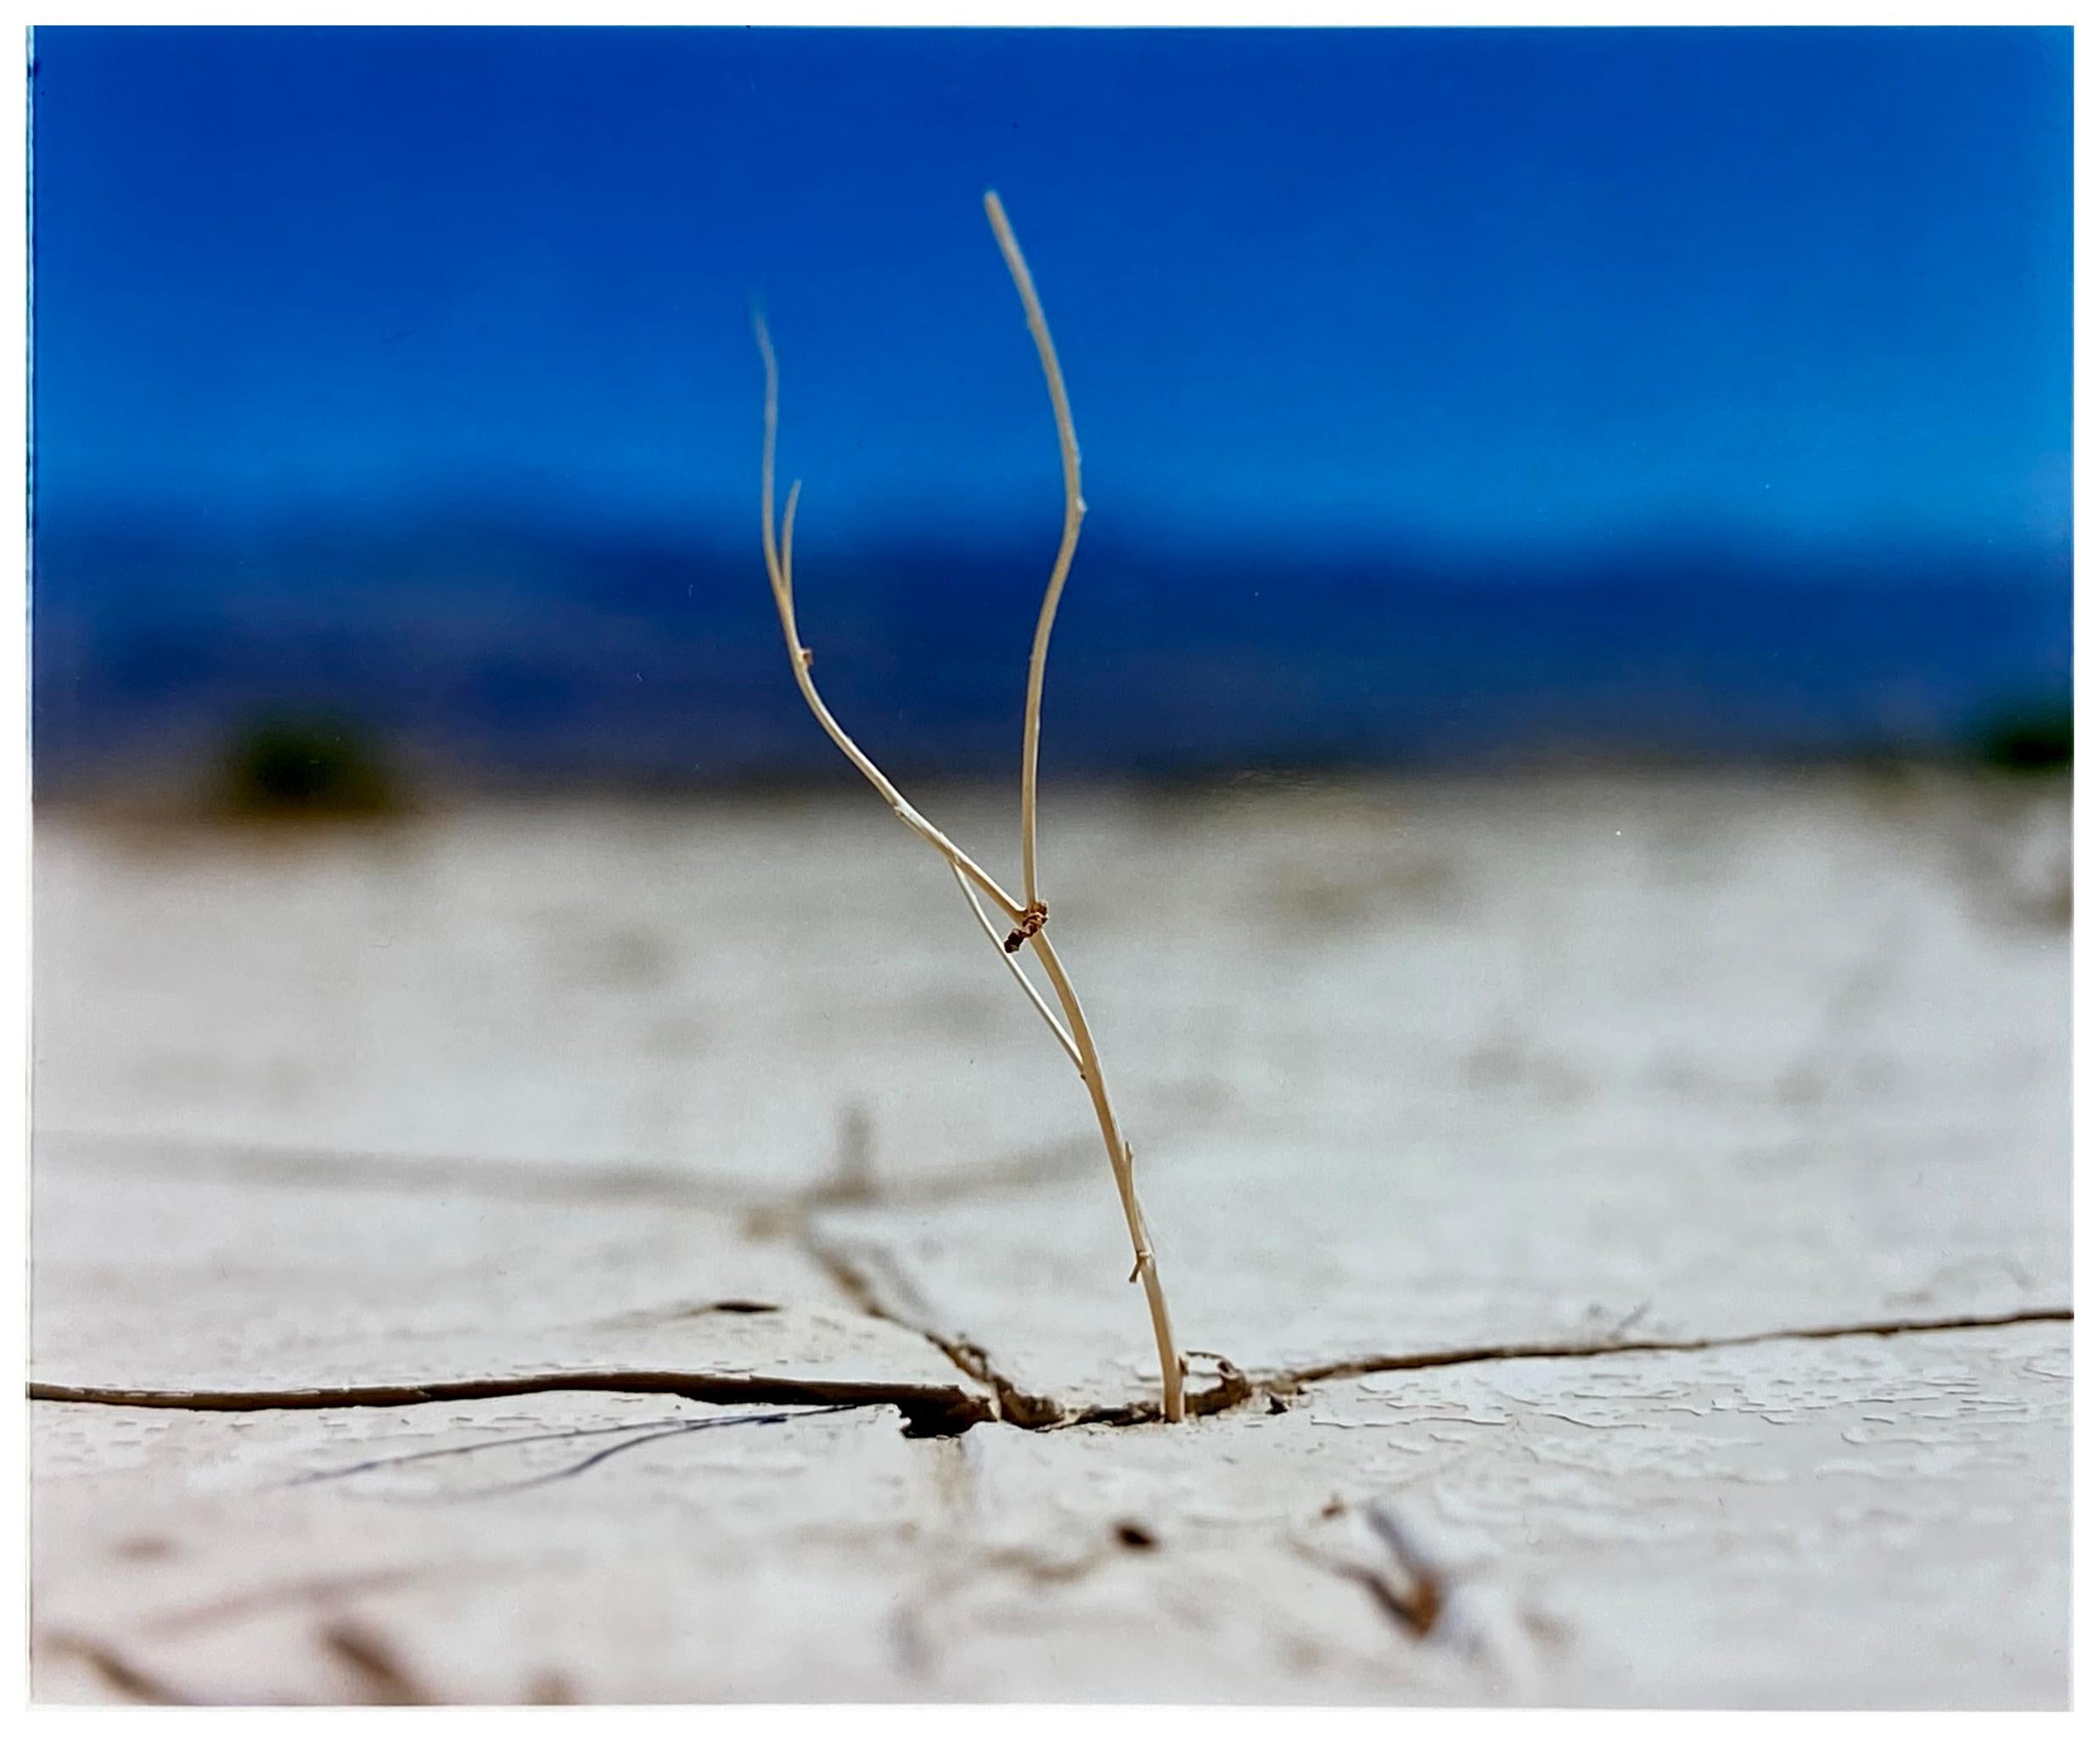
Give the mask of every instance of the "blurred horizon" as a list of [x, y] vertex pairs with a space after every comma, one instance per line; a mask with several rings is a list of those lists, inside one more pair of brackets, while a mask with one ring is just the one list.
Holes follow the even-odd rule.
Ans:
[[833, 761], [789, 682], [756, 545], [760, 376], [747, 311], [762, 295], [783, 362], [783, 477], [806, 479], [797, 553], [806, 634], [840, 715], [898, 773], [1004, 771], [1013, 760], [1027, 641], [1062, 511], [1056, 445], [1034, 353], [978, 201], [997, 186], [1029, 253], [1073, 393], [1091, 510], [1050, 667], [1045, 775], [1176, 776], [1266, 765], [1447, 765], [1563, 760], [1968, 754], [2007, 718], [2069, 710], [2071, 36], [2061, 29], [1167, 31], [70, 30], [33, 35], [33, 720], [38, 795], [186, 776], [263, 716], [322, 714], [467, 782], [651, 783], [781, 778]]

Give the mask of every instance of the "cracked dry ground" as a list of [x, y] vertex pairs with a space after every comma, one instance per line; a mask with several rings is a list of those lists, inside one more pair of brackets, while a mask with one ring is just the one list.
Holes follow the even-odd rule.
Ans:
[[[1179, 1429], [1150, 1421], [1146, 1328], [1081, 1092], [920, 851], [867, 802], [469, 811], [346, 833], [178, 834], [59, 811], [38, 824], [32, 1330], [33, 1690], [40, 1699], [222, 1702], [907, 1699], [2064, 1706], [2069, 1687], [2069, 1150], [2064, 792], [1918, 776], [1529, 782], [1054, 802], [1045, 825], [1055, 917], [1110, 1061], [1205, 1416]], [[1011, 824], [1002, 798], [937, 810], [972, 844]]]

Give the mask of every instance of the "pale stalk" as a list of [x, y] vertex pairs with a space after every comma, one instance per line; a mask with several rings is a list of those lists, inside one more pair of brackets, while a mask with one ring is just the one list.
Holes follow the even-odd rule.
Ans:
[[[1048, 936], [1042, 929], [1036, 861], [1036, 776], [1044, 668], [1057, 608], [1075, 552], [1083, 513], [1076, 439], [1061, 373], [1032, 279], [996, 193], [986, 193], [985, 208], [1027, 314], [1051, 397], [1063, 457], [1066, 500], [1064, 533], [1039, 614], [1030, 659], [1024, 725], [1022, 846], [1025, 905], [1015, 902], [993, 878], [916, 810], [840, 726], [821, 698], [811, 673], [812, 654], [800, 639], [793, 600], [792, 540], [800, 483], [791, 487], [776, 541], [773, 506], [778, 418], [778, 364], [762, 317], [754, 321], [766, 372], [765, 440], [762, 469], [763, 543], [769, 576], [796, 681], [811, 711], [839, 748], [913, 831], [946, 860], [980, 926], [1000, 949], [1006, 963], [1081, 1074], [1093, 1104], [1136, 1257], [1131, 1277], [1143, 1284], [1160, 1364], [1164, 1417], [1179, 1422], [1185, 1416], [1182, 1372], [1147, 1225], [1136, 1190], [1131, 1147], [1122, 1135], [1106, 1090], [1099, 1056], [1078, 998]], [[1066, 1018], [1062, 1025], [991, 924], [975, 895], [981, 890], [1018, 928], [1035, 909], [1037, 925], [1030, 937]]]
[[985, 207], [1024, 307], [1052, 401], [1058, 435], [1065, 491], [1065, 510], [1060, 542], [1039, 613], [1030, 653], [1025, 713], [1021, 793], [1021, 845], [1025, 900], [1032, 905], [1040, 899], [1036, 861], [1037, 777], [1041, 706], [1047, 651], [1056, 614], [1075, 553], [1086, 508], [1081, 494], [1079, 449], [1062, 373], [1032, 277], [996, 192], [986, 192]]
[[791, 558], [794, 519], [800, 484], [792, 485], [777, 545], [772, 511], [778, 423], [778, 365], [763, 317], [755, 317], [754, 324], [766, 371], [765, 439], [762, 464], [762, 516], [765, 558], [796, 682], [810, 709], [837, 747], [886, 799], [897, 816], [947, 860], [958, 876], [968, 876], [1012, 921], [1019, 922], [1023, 911], [987, 872], [914, 808], [838, 723], [820, 696], [811, 672], [814, 656], [800, 639], [794, 607]]
[[[1047, 650], [1059, 601], [1073, 559], [1084, 513], [1078, 443], [1062, 373], [1032, 275], [997, 193], [987, 190], [984, 205], [1024, 308], [1047, 388], [1058, 432], [1064, 483], [1065, 508], [1060, 542], [1041, 606], [1030, 653], [1024, 717], [1021, 816], [1024, 896], [1031, 908], [1041, 909], [1036, 859], [1037, 778], [1041, 708]], [[1133, 1247], [1136, 1276], [1144, 1286], [1160, 1364], [1164, 1416], [1171, 1422], [1184, 1416], [1182, 1366], [1146, 1223], [1136, 1190], [1130, 1147], [1120, 1134], [1094, 1043], [1076, 994], [1047, 933], [1039, 927], [1030, 938], [1062, 1008], [1079, 1053], [1078, 1064], [1096, 1112]]]
[[1143, 1281], [1161, 1370], [1164, 1416], [1168, 1422], [1180, 1422], [1185, 1415], [1182, 1370], [1147, 1225], [1136, 1189], [1131, 1150], [1121, 1134], [1105, 1085], [1098, 1051], [1075, 990], [1046, 932], [1038, 931], [1031, 940], [1065, 1015], [1079, 1051], [1079, 1069], [1089, 1092], [1108, 1152], [1134, 1252], [1133, 1278]]

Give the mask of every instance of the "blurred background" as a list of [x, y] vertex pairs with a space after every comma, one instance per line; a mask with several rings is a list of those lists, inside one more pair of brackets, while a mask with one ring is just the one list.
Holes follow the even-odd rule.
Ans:
[[[325, 724], [405, 788], [661, 788], [839, 776], [786, 676], [757, 549], [760, 373], [748, 309], [762, 297], [783, 357], [783, 471], [806, 479], [800, 559], [808, 625], [834, 704], [896, 774], [1005, 774], [1014, 760], [1025, 649], [1062, 507], [1056, 448], [1035, 356], [978, 201], [997, 186], [1031, 258], [1070, 381], [1092, 510], [1049, 684], [1047, 774], [1203, 778], [1260, 769], [1991, 754], [2068, 715], [2070, 571], [2070, 46], [2064, 31], [982, 31], [40, 30], [35, 41], [35, 754], [39, 798], [267, 784], [289, 731]], [[366, 769], [342, 767], [349, 799], [378, 801]]]
[[1062, 510], [1058, 449], [1036, 356], [980, 200], [997, 187], [1027, 249], [1070, 378], [1092, 507], [1051, 657], [1045, 722], [1045, 882], [1142, 1141], [1213, 1124], [1389, 1154], [1435, 1102], [1462, 1116], [1755, 1096], [1794, 1115], [1828, 1088], [1910, 1107], [1966, 1091], [1991, 1133], [2058, 1105], [2069, 882], [2071, 42], [2066, 30], [1164, 31], [39, 30], [34, 37], [33, 632], [40, 1127], [100, 1137], [724, 1168], [765, 1180], [986, 1163], [1019, 1176], [1060, 1141], [1090, 1168], [1082, 1107], [938, 868], [834, 754], [792, 686], [759, 554], [761, 373], [749, 317], [761, 300], [783, 360], [783, 476], [806, 478], [796, 563], [804, 625], [829, 700], [871, 753], [995, 872], [1011, 876], [1024, 668]]

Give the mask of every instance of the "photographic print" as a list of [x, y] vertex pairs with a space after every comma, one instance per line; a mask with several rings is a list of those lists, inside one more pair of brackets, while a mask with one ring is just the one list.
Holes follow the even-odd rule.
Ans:
[[1074, 1703], [2063, 1709], [2069, 1701], [2072, 49], [2069, 29], [518, 27], [40, 27], [27, 37], [33, 938], [29, 1393], [31, 1696], [41, 1704]]

